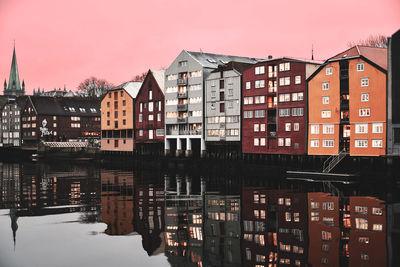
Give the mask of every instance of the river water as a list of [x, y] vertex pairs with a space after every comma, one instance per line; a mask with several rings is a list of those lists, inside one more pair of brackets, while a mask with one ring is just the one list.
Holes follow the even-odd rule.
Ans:
[[387, 177], [377, 177], [376, 181], [344, 183], [336, 183], [286, 179], [285, 175], [266, 172], [244, 174], [225, 170], [226, 166], [215, 166], [206, 172], [190, 172], [153, 168], [106, 167], [92, 163], [51, 161], [53, 162], [0, 163], [0, 267], [111, 266], [347, 266], [400, 266], [400, 185], [397, 181], [385, 182]]

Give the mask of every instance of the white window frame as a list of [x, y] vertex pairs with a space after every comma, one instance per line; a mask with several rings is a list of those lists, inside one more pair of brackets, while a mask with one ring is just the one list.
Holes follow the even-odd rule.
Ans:
[[355, 126], [355, 133], [358, 134], [368, 134], [368, 123], [356, 123]]
[[369, 93], [361, 93], [361, 102], [368, 102], [369, 100]]
[[329, 96], [322, 96], [322, 104], [325, 105], [329, 104]]
[[326, 75], [332, 75], [333, 72], [333, 68], [331, 67], [326, 67]]
[[[369, 117], [370, 115], [370, 108], [360, 108], [359, 111], [359, 117]], [[367, 114], [362, 114], [365, 112]]]
[[310, 147], [319, 147], [319, 139], [311, 139], [310, 142]]
[[296, 75], [295, 78], [295, 84], [298, 85], [296, 84], [301, 84], [301, 75]]
[[[321, 118], [331, 118], [331, 110], [322, 110], [321, 113]], [[326, 114], [324, 117], [324, 112]]]
[[375, 148], [383, 148], [383, 139], [372, 139], [372, 147]]
[[369, 85], [369, 78], [361, 78], [361, 87], [368, 87]]
[[323, 139], [323, 142], [322, 147], [329, 148], [335, 147], [334, 146], [334, 139]]
[[363, 62], [361, 63], [357, 63], [357, 72], [361, 72], [364, 71], [364, 63]]
[[310, 130], [311, 134], [319, 134], [319, 124], [311, 124]]
[[329, 82], [322, 82], [322, 90], [327, 91], [325, 90], [329, 90]]
[[323, 124], [323, 134], [334, 134], [334, 124]]
[[368, 139], [355, 139], [355, 147], [358, 148], [368, 148]]
[[383, 133], [383, 123], [372, 123], [372, 133]]

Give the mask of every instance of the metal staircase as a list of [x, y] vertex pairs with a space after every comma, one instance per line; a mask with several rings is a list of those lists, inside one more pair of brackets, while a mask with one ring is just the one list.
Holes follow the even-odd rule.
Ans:
[[328, 158], [324, 163], [322, 172], [324, 173], [328, 173], [342, 161], [346, 156], [348, 154], [344, 148], [338, 155], [333, 155]]

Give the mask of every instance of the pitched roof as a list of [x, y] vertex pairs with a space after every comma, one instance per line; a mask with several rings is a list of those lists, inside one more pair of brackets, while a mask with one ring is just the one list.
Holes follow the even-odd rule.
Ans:
[[124, 89], [132, 98], [136, 98], [137, 95], [139, 91], [142, 84], [142, 82], [135, 82], [129, 81], [114, 87], [109, 90], [111, 90]]
[[15, 46], [14, 45], [12, 61], [11, 66], [10, 73], [7, 90], [11, 90], [13, 89], [12, 87], [15, 82], [15, 89], [18, 90], [22, 90], [21, 87], [19, 77], [18, 67], [17, 62], [15, 48]]
[[151, 70], [152, 74], [158, 84], [158, 85], [163, 93], [165, 94], [165, 70], [163, 69], [161, 70]]
[[253, 58], [236, 56], [228, 55], [216, 54], [200, 52], [186, 51], [189, 54], [203, 66], [203, 67], [208, 68], [216, 68], [221, 64], [226, 64], [231, 61], [246, 63], [250, 63], [254, 64], [265, 59]]
[[361, 46], [357, 45], [330, 58], [326, 61], [332, 61], [361, 56], [371, 61], [379, 66], [384, 69], [387, 70], [387, 48], [374, 47], [366, 46]]
[[96, 98], [69, 97], [58, 97], [36, 96], [29, 96], [34, 108], [37, 112], [37, 114], [43, 115], [66, 116], [78, 116], [87, 117], [100, 116], [100, 100]]

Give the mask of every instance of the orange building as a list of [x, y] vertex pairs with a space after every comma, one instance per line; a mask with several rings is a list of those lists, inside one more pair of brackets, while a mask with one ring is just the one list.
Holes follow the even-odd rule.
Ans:
[[133, 152], [135, 147], [134, 142], [134, 101], [142, 84], [141, 82], [127, 82], [111, 89], [107, 93], [103, 98], [101, 102], [101, 128], [102, 132], [101, 137], [101, 151], [120, 151]]
[[353, 196], [355, 197], [350, 197], [350, 211], [351, 223], [349, 247], [349, 266], [386, 266], [387, 259], [386, 234], [386, 204], [380, 199], [372, 197]]
[[386, 147], [386, 124], [387, 120], [386, 105], [387, 50], [383, 48], [360, 46], [355, 46], [327, 60], [308, 80], [308, 125], [308, 155], [328, 155], [337, 154], [343, 150], [353, 156], [374, 156], [385, 155]]

